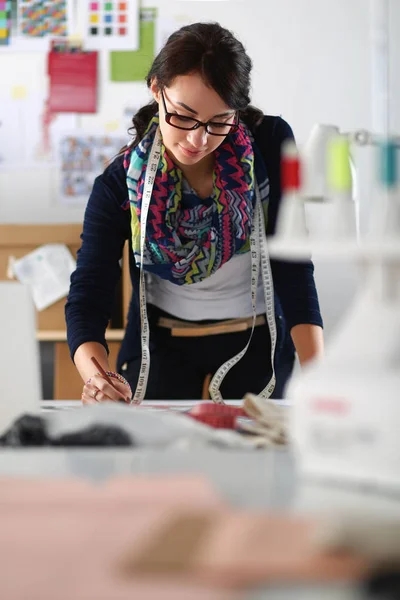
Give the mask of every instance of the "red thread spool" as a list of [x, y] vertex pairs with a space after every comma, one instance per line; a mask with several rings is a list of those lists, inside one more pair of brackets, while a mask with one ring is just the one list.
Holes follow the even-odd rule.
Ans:
[[284, 144], [282, 151], [281, 174], [282, 192], [293, 191], [297, 191], [300, 189], [301, 181], [301, 173], [299, 156], [296, 145], [293, 141], [289, 141]]

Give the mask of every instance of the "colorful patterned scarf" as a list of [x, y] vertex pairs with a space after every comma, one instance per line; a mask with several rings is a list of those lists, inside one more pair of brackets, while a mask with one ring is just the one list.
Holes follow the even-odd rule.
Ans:
[[[249, 251], [249, 240], [255, 200], [254, 171], [254, 155], [250, 136], [246, 128], [241, 124], [236, 132], [229, 134], [215, 152], [214, 191], [208, 200], [199, 200], [196, 206], [185, 206], [182, 190], [183, 172], [171, 161], [163, 144], [148, 214], [145, 247], [143, 253], [143, 265], [146, 270], [179, 285], [199, 282], [214, 273], [234, 255]], [[132, 243], [136, 264], [140, 266], [140, 229], [141, 207], [148, 158], [160, 120], [156, 114], [139, 145], [126, 151], [124, 159], [131, 212]]]

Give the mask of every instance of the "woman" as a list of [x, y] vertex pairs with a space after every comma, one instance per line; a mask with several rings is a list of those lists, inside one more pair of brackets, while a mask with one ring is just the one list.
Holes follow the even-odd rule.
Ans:
[[[322, 353], [322, 323], [311, 263], [296, 263], [268, 260], [262, 236], [273, 234], [280, 198], [280, 152], [283, 141], [294, 138], [290, 126], [279, 117], [267, 117], [249, 104], [251, 61], [241, 43], [228, 31], [217, 24], [195, 23], [175, 32], [155, 59], [146, 81], [154, 99], [134, 116], [135, 139], [95, 181], [85, 214], [81, 245], [66, 307], [67, 332], [71, 355], [83, 379], [82, 401], [88, 404], [110, 400], [173, 399], [201, 399], [204, 380], [213, 375], [209, 388], [212, 399], [239, 398], [249, 391], [280, 398], [293, 366], [294, 346], [302, 364]], [[130, 239], [130, 267], [133, 289], [126, 332], [118, 358], [118, 374], [110, 372], [112, 386], [93, 368], [92, 355], [108, 371], [105, 331], [111, 313], [115, 287], [120, 276], [119, 262], [125, 240]]]

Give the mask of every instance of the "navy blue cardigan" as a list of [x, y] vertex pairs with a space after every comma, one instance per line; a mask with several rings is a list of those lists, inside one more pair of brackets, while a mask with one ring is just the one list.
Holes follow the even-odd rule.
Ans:
[[[120, 261], [125, 241], [131, 238], [131, 221], [126, 180], [122, 157], [117, 157], [105, 171], [96, 179], [86, 208], [83, 227], [82, 244], [77, 256], [77, 267], [71, 278], [71, 284], [65, 310], [68, 342], [72, 358], [79, 345], [89, 341], [101, 343], [108, 350], [105, 338], [105, 331], [111, 315], [116, 285], [121, 275]], [[288, 333], [292, 327], [298, 324], [312, 324], [323, 326], [313, 274], [314, 268], [312, 262], [291, 262], [271, 259], [271, 265], [275, 295], [275, 307], [278, 337], [276, 360], [288, 354], [285, 349], [293, 356], [293, 346]], [[290, 126], [280, 117], [266, 116], [255, 132], [255, 142], [263, 158], [270, 179], [270, 197], [268, 210], [267, 235], [273, 234], [281, 196], [280, 173], [281, 147], [284, 140], [294, 138]], [[130, 246], [129, 258], [133, 292], [128, 315], [128, 322], [118, 358], [117, 368], [141, 354], [139, 300], [139, 272]], [[154, 349], [150, 337], [150, 352]]]

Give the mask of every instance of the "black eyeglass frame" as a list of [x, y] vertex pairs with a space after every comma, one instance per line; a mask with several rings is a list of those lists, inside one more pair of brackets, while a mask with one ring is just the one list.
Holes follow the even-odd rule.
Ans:
[[[188, 117], [184, 115], [180, 115], [173, 113], [168, 112], [166, 104], [163, 90], [161, 90], [161, 95], [163, 102], [165, 114], [165, 121], [171, 126], [178, 129], [188, 131], [197, 129], [202, 126], [205, 127], [206, 132], [210, 135], [225, 137], [231, 132], [237, 130], [239, 126], [239, 114], [240, 113], [236, 112], [236, 121], [231, 124], [227, 123], [223, 123], [211, 120], [207, 122], [203, 122], [193, 117]], [[183, 119], [187, 119], [193, 121], [197, 121], [193, 127], [181, 127], [171, 123], [171, 119], [178, 116]], [[230, 131], [227, 133], [215, 133], [208, 130], [208, 125], [215, 125], [219, 126], [230, 127]]]

